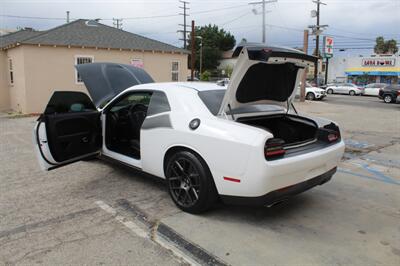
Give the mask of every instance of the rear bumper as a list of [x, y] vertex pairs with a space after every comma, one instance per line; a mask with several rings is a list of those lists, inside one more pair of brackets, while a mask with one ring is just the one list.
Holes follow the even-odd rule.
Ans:
[[224, 203], [228, 204], [239, 205], [249, 205], [260, 206], [271, 205], [275, 203], [283, 201], [293, 196], [303, 192], [312, 188], [318, 185], [321, 185], [329, 181], [335, 173], [337, 168], [336, 167], [325, 173], [305, 181], [286, 187], [276, 190], [269, 192], [264, 195], [256, 197], [246, 197], [234, 196], [220, 195], [220, 197]]

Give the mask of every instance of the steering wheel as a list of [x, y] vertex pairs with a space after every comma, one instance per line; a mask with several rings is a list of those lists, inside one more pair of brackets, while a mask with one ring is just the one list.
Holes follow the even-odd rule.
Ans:
[[138, 103], [133, 105], [129, 108], [128, 117], [131, 125], [131, 129], [134, 137], [140, 138], [140, 129], [146, 117], [147, 111], [147, 106], [143, 104]]

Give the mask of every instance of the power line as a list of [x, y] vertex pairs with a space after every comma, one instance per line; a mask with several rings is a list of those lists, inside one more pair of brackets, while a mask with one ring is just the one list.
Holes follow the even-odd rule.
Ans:
[[246, 12], [237, 17], [230, 20], [221, 24], [221, 26], [224, 26], [240, 19], [249, 14], [249, 11], [246, 11]]

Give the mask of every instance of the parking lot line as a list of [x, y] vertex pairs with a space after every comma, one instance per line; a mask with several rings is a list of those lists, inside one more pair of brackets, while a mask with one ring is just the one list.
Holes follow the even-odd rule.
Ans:
[[142, 237], [143, 238], [148, 238], [148, 233], [144, 230], [142, 229], [136, 224], [132, 221], [128, 220], [122, 216], [118, 215], [116, 210], [107, 204], [102, 201], [96, 201], [95, 203], [102, 209], [108, 213], [114, 216], [115, 220], [116, 220], [121, 223], [131, 231], [138, 236]]
[[370, 176], [362, 174], [357, 173], [347, 169], [341, 168], [339, 167], [337, 171], [343, 173], [353, 175], [359, 177], [365, 178], [367, 179], [371, 179], [376, 181], [380, 181], [389, 184], [400, 185], [400, 183], [396, 181], [389, 178], [383, 178], [379, 175], [380, 176]]

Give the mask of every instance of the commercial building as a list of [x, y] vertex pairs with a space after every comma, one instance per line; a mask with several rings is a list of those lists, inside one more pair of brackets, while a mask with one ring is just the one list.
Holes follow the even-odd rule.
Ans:
[[95, 21], [81, 19], [46, 31], [35, 31], [31, 29], [20, 30], [0, 37], [0, 110], [12, 110], [24, 113], [38, 113], [43, 111], [46, 104], [53, 91], [60, 90], [86, 91], [85, 86], [76, 71], [74, 65], [95, 62], [113, 62], [133, 65], [144, 68], [157, 82], [176, 81], [185, 81], [187, 74], [187, 62], [188, 52], [180, 48], [102, 24]]
[[371, 83], [382, 83], [395, 84], [400, 83], [400, 55], [372, 55], [370, 56], [351, 56], [341, 57], [337, 56], [332, 58], [329, 60], [328, 75], [328, 82], [351, 82], [357, 84], [363, 85]]

